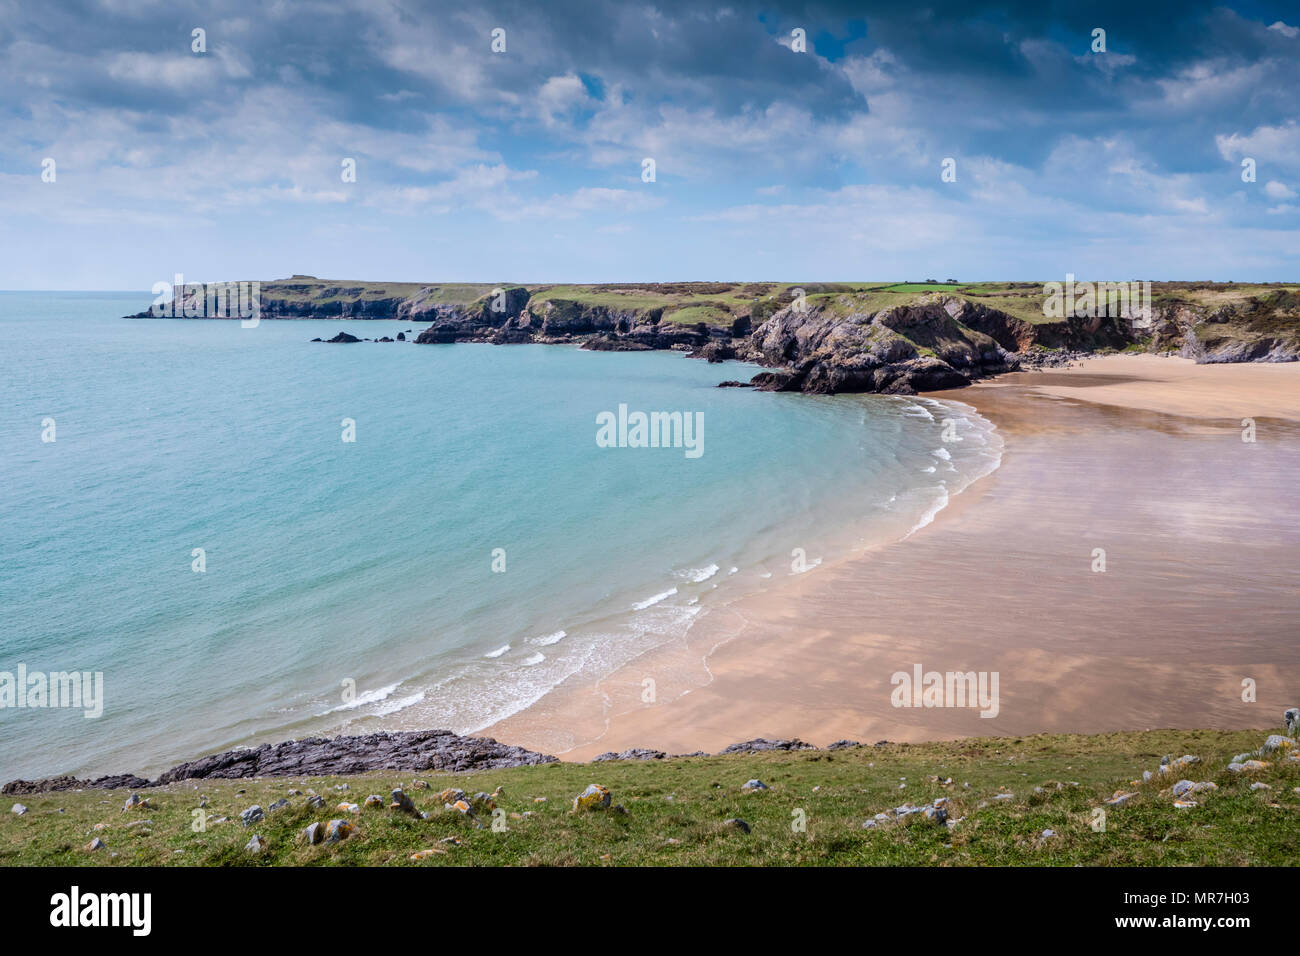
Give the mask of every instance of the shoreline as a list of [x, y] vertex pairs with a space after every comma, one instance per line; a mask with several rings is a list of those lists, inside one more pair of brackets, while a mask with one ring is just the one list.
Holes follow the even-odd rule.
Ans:
[[[529, 708], [476, 732], [576, 761], [636, 747], [679, 753], [711, 750], [746, 737], [800, 738], [822, 746], [839, 739], [920, 741], [1035, 732], [1095, 732], [1163, 726], [1242, 728], [1287, 705], [1285, 678], [1300, 662], [1285, 638], [1286, 619], [1300, 607], [1281, 569], [1300, 547], [1297, 532], [1266, 533], [1300, 515], [1281, 478], [1300, 456], [1300, 365], [1202, 365], [1171, 357], [1114, 355], [1047, 372], [1012, 373], [962, 389], [960, 399], [996, 424], [1005, 442], [1002, 466], [953, 497], [930, 524], [907, 538], [785, 580], [702, 615], [682, 640], [646, 653], [598, 681], [564, 682]], [[893, 708], [890, 678], [920, 662], [926, 670], [1000, 673], [1002, 702], [997, 718], [981, 720], [971, 708]], [[1241, 417], [1253, 417], [1264, 436], [1251, 446], [1241, 441]], [[1091, 571], [1092, 550], [1106, 543], [1111, 574]], [[1242, 680], [1255, 680], [1257, 701], [1242, 701]], [[1281, 510], [1275, 522], [1258, 519], [1272, 504]], [[1163, 612], [1154, 595], [1171, 602]]]

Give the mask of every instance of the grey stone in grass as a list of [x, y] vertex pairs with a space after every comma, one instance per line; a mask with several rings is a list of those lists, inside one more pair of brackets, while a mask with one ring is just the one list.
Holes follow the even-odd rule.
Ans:
[[744, 833], [747, 834], [751, 832], [751, 827], [745, 820], [738, 818], [731, 818], [725, 821], [724, 820], [724, 825], [732, 826]]
[[1284, 723], [1287, 729], [1289, 735], [1295, 736], [1300, 733], [1300, 708], [1287, 708], [1284, 714]]
[[1179, 781], [1173, 786], [1172, 791], [1174, 796], [1179, 797], [1194, 790], [1196, 785], [1193, 781], [1185, 779]]
[[241, 812], [240, 817], [242, 824], [247, 827], [264, 819], [264, 813], [262, 809], [259, 805], [254, 805]]
[[757, 778], [748, 780], [741, 788], [743, 792], [755, 792], [769, 789], [767, 785]]
[[307, 805], [310, 808], [322, 808], [325, 804], [324, 798], [319, 795], [314, 795], [308, 798]]
[[268, 806], [267, 811], [272, 812], [290, 806], [290, 801], [284, 798], [280, 798]]
[[1229, 764], [1227, 769], [1232, 772], [1239, 773], [1251, 772], [1266, 769], [1267, 764], [1258, 760], [1249, 759], [1241, 762], [1235, 761]]
[[333, 819], [328, 822], [327, 826], [325, 840], [330, 843], [336, 843], [341, 841], [353, 833], [353, 826], [349, 821], [342, 819]]
[[28, 808], [20, 803], [15, 803], [12, 808], [11, 812], [16, 815], [22, 815], [28, 813]]
[[301, 831], [301, 836], [305, 842], [312, 846], [322, 842], [324, 835], [322, 824], [318, 822], [314, 822]]
[[266, 847], [266, 843], [260, 835], [254, 834], [250, 841], [246, 844], [244, 849], [250, 853], [257, 854], [262, 852]]
[[1292, 742], [1285, 737], [1281, 735], [1274, 734], [1267, 737], [1265, 741], [1259, 749], [1259, 754], [1273, 753], [1294, 746]]

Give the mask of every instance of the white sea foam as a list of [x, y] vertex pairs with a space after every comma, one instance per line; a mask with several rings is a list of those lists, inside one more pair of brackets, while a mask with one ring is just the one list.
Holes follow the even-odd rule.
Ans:
[[947, 488], [942, 483], [938, 488], [938, 493], [932, 504], [922, 515], [904, 537], [909, 537], [916, 532], [930, 524], [941, 510], [949, 503], [950, 497]]
[[400, 686], [400, 682], [360, 694], [351, 700], [338, 705], [314, 716], [322, 716], [340, 711], [351, 710], [386, 699], [390, 695]]
[[540, 652], [536, 652], [525, 659], [520, 663], [524, 666], [534, 666], [541, 663], [546, 659], [546, 655]]
[[386, 716], [421, 702], [425, 699], [425, 692], [418, 692], [416, 694], [383, 703], [373, 711], [372, 716]]
[[506, 644], [501, 647], [482, 655], [486, 658], [497, 658], [508, 652], [511, 648], [511, 644]]
[[641, 602], [634, 603], [631, 609], [640, 611], [650, 607], [678, 593], [678, 589], [674, 586], [673, 588], [655, 595]]
[[567, 631], [560, 630], [553, 633], [533, 638], [528, 638], [527, 642], [535, 645], [544, 646], [554, 645], [567, 636]]
[[932, 453], [933, 455], [946, 461], [950, 461], [952, 456], [946, 448], [942, 448], [935, 449]]
[[693, 583], [700, 583], [710, 578], [719, 572], [719, 566], [716, 564], [711, 564], [706, 567], [687, 569], [676, 573]]

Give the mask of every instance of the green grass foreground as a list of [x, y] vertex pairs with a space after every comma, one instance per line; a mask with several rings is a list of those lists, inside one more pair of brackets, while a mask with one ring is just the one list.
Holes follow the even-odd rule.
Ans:
[[[123, 812], [130, 791], [72, 791], [7, 798], [29, 807], [26, 814], [0, 814], [0, 862], [6, 865], [145, 866], [390, 865], [1020, 865], [1051, 866], [1296, 865], [1300, 856], [1300, 759], [1278, 753], [1263, 755], [1267, 767], [1252, 773], [1232, 773], [1226, 766], [1234, 756], [1258, 749], [1270, 731], [1154, 731], [1087, 735], [1042, 735], [844, 749], [590, 764], [554, 764], [460, 775], [387, 772], [338, 777], [190, 781], [139, 792], [150, 806]], [[503, 788], [495, 830], [491, 812], [479, 814], [483, 827], [434, 797], [447, 786], [472, 793]], [[863, 829], [863, 821], [901, 804], [923, 805], [946, 796], [953, 828], [916, 815]], [[341, 842], [307, 846], [299, 834], [310, 824], [340, 818], [350, 820], [356, 831]], [[610, 788], [613, 808], [572, 812], [574, 797], [592, 782]], [[1198, 805], [1178, 810], [1170, 788], [1180, 779], [1216, 782], [1218, 790], [1190, 795]], [[402, 786], [428, 820], [388, 808], [392, 788]], [[291, 802], [246, 829], [238, 815], [255, 803], [265, 810], [281, 797]], [[1123, 806], [1106, 806], [1105, 831], [1094, 830], [1095, 812], [1118, 791], [1136, 794]], [[1160, 758], [1200, 756], [1200, 762], [1159, 775]], [[383, 805], [353, 813], [336, 808], [341, 801], [362, 804], [370, 793], [383, 796]], [[202, 794], [210, 815], [203, 833], [192, 828]], [[745, 794], [741, 788], [751, 777], [763, 780], [769, 790]], [[254, 833], [267, 843], [259, 855], [244, 849]], [[313, 792], [326, 798], [322, 809], [307, 806]], [[104, 849], [85, 849], [94, 837], [104, 841]], [[750, 833], [726, 821], [746, 820]]]

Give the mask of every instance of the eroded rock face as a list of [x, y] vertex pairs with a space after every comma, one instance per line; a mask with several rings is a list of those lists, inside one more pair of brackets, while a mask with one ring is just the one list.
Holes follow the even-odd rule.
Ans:
[[90, 780], [62, 777], [38, 781], [15, 780], [4, 786], [3, 794], [23, 794], [72, 789], [109, 789], [150, 787], [187, 779], [212, 778], [232, 779], [256, 776], [296, 775], [309, 776], [358, 773], [369, 770], [441, 770], [454, 772], [511, 767], [556, 762], [555, 757], [512, 746], [484, 737], [463, 737], [445, 729], [306, 739], [224, 752], [179, 765], [151, 781], [132, 775], [106, 777]]
[[1300, 359], [1300, 297], [1284, 292], [1250, 304], [1212, 311], [1178, 302], [1155, 305], [1148, 324], [1139, 329], [1131, 318], [1076, 316], [1028, 321], [966, 297], [939, 292], [922, 295], [909, 304], [873, 311], [850, 293], [827, 302], [751, 309], [720, 324], [687, 324], [666, 320], [664, 310], [606, 306], [540, 295], [530, 298], [520, 289], [507, 309], [488, 315], [482, 301], [471, 306], [434, 305], [418, 314], [435, 320], [415, 341], [425, 343], [474, 341], [499, 344], [575, 342], [596, 351], [684, 350], [711, 363], [737, 358], [769, 367], [749, 383], [759, 389], [818, 393], [865, 392], [904, 394], [962, 387], [980, 378], [1020, 369], [1065, 365], [1097, 350], [1120, 350], [1137, 343], [1153, 351], [1176, 351], [1199, 362], [1288, 361]]
[[896, 307], [873, 313], [824, 307], [780, 310], [751, 334], [749, 349], [738, 355], [778, 369], [755, 377], [753, 384], [760, 389], [798, 391], [826, 394], [841, 392], [876, 392], [896, 394], [961, 387], [982, 376], [1017, 369], [1017, 359], [992, 336], [967, 326], [962, 319], [982, 318], [987, 310], [952, 297], [937, 297], [919, 304]]
[[462, 737], [445, 730], [380, 733], [361, 736], [341, 736], [329, 739], [313, 738], [226, 752], [183, 764], [161, 774], [159, 784], [193, 778], [235, 778], [268, 775], [308, 775], [347, 774], [377, 769], [462, 771], [501, 768], [555, 762], [555, 757], [500, 743], [490, 738]]

